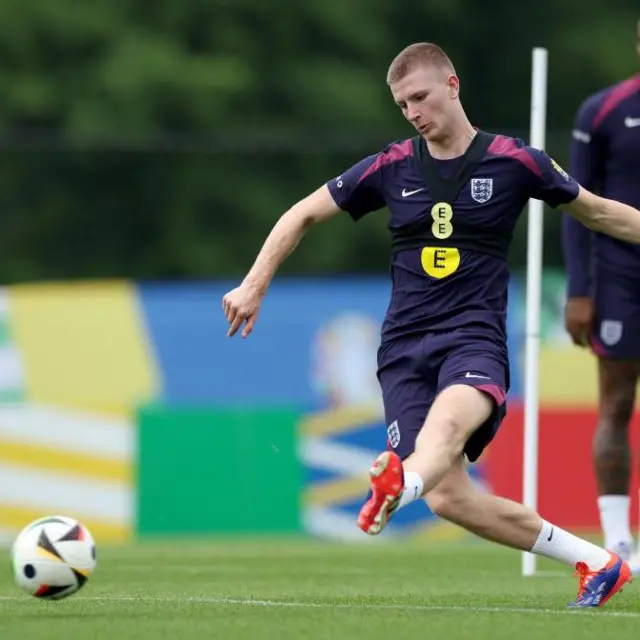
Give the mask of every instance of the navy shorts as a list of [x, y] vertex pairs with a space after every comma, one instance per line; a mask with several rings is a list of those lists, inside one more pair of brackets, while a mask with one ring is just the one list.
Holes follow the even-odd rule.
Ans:
[[416, 438], [437, 395], [445, 388], [454, 384], [466, 384], [484, 391], [494, 399], [495, 407], [489, 419], [475, 431], [465, 445], [464, 452], [471, 463], [477, 460], [496, 434], [506, 414], [506, 396], [509, 386], [509, 373], [508, 358], [504, 346], [475, 332], [458, 330], [446, 333], [402, 338], [381, 345], [378, 352], [378, 378], [382, 391], [387, 429], [388, 448], [395, 451], [403, 460], [414, 451]]
[[595, 317], [593, 333], [590, 340], [592, 349], [595, 354], [602, 357], [631, 360], [640, 359], [640, 282], [614, 276], [610, 274], [599, 272], [595, 278], [594, 305]]

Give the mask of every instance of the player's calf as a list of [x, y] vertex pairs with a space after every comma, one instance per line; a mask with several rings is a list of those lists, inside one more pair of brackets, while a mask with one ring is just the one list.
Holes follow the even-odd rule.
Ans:
[[542, 521], [538, 514], [520, 504], [496, 496], [481, 490], [476, 485], [467, 472], [465, 463], [461, 458], [434, 490], [426, 494], [426, 501], [431, 511], [438, 516], [460, 526], [482, 538], [517, 549], [530, 550], [535, 543], [541, 529]]
[[449, 473], [438, 487], [427, 495], [428, 504], [435, 513], [483, 538], [513, 548], [530, 552], [553, 559], [575, 568], [580, 580], [578, 594], [571, 607], [601, 607], [631, 579], [631, 568], [623, 559], [542, 519], [537, 513], [523, 505], [491, 494], [478, 489], [460, 462]]
[[628, 559], [633, 540], [630, 524], [630, 500], [629, 495], [631, 456], [629, 437], [629, 425], [634, 408], [638, 370], [638, 363], [634, 361], [614, 360], [607, 358], [599, 358], [599, 385], [600, 395], [599, 418], [593, 441], [593, 455], [595, 471], [598, 487], [598, 505], [605, 547]]

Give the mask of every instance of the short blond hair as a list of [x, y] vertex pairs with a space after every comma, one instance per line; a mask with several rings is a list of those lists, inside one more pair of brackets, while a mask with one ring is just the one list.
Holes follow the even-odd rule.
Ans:
[[422, 42], [409, 45], [398, 54], [390, 64], [387, 75], [387, 84], [392, 84], [397, 82], [403, 78], [417, 66], [433, 66], [451, 73], [455, 74], [455, 69], [450, 59], [441, 47], [433, 43]]

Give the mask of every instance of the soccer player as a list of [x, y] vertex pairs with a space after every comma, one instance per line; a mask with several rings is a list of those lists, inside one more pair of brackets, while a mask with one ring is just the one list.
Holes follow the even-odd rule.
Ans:
[[[632, 553], [633, 539], [630, 526], [630, 465], [629, 424], [633, 412], [640, 362], [640, 247], [608, 235], [590, 230], [573, 217], [563, 216], [563, 243], [568, 282], [565, 324], [575, 345], [590, 348], [597, 358], [599, 385], [599, 416], [593, 441], [593, 459], [599, 494], [598, 503], [605, 547], [628, 560]], [[571, 148], [570, 173], [582, 186], [603, 196], [640, 208], [640, 73], [631, 78], [592, 95], [583, 102], [577, 113]], [[637, 49], [640, 57], [640, 20], [637, 25]], [[635, 573], [640, 567], [636, 560], [631, 563]]]
[[571, 178], [550, 157], [516, 139], [475, 129], [469, 122], [459, 98], [460, 83], [450, 58], [434, 43], [416, 43], [401, 51], [389, 66], [387, 82], [396, 105], [418, 134], [412, 138], [396, 142], [360, 161], [291, 207], [276, 223], [243, 282], [223, 297], [222, 306], [229, 325], [228, 335], [248, 336], [254, 328], [264, 295], [277, 270], [310, 228], [346, 211], [355, 221], [386, 206], [390, 212], [392, 295], [381, 332], [377, 372], [383, 396], [387, 426], [387, 449], [374, 461], [370, 471], [371, 495], [362, 508], [357, 523], [366, 534], [378, 535], [396, 510], [423, 496], [434, 513], [482, 537], [516, 549], [525, 550], [575, 566], [580, 579], [578, 593], [572, 607], [601, 607], [631, 579], [629, 565], [621, 558], [546, 521], [526, 506], [479, 491], [468, 476], [465, 460], [474, 462], [493, 438], [505, 414], [509, 372], [505, 323], [508, 281], [507, 253], [516, 221], [529, 198], [537, 198], [566, 211], [591, 228], [640, 244], [640, 212], [630, 206], [594, 195]]

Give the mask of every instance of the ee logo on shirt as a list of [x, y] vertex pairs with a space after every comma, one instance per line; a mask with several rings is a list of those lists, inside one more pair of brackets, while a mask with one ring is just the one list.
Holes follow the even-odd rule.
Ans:
[[457, 248], [437, 247], [424, 247], [421, 253], [421, 263], [426, 273], [434, 278], [441, 279], [453, 274], [458, 269], [460, 262], [460, 254]]
[[[458, 269], [460, 262], [460, 254], [457, 248], [437, 247], [424, 247], [421, 254], [421, 263], [426, 273], [434, 278], [441, 279], [450, 275]], [[431, 229], [434, 237], [440, 240], [445, 240], [453, 234], [453, 209], [447, 202], [438, 202], [431, 208], [431, 215], [433, 222]]]
[[453, 215], [452, 207], [447, 203], [441, 202], [434, 205], [431, 210], [431, 216], [434, 221], [432, 225], [432, 232], [434, 236], [439, 239], [445, 239], [451, 236], [453, 232], [453, 226], [451, 222]]

